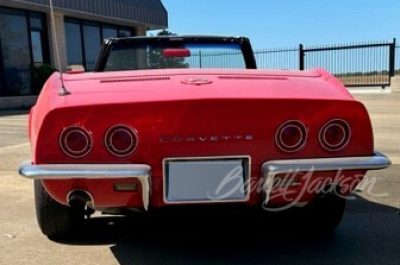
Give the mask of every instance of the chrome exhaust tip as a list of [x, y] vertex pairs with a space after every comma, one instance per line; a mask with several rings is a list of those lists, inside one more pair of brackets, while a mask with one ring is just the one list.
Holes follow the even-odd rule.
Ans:
[[79, 209], [84, 209], [86, 208], [88, 204], [93, 204], [93, 199], [92, 195], [88, 192], [84, 190], [71, 190], [67, 196], [67, 201], [68, 205], [72, 208]]

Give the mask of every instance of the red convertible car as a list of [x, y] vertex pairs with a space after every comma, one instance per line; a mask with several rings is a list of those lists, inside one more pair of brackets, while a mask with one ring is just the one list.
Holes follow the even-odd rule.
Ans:
[[238, 209], [263, 208], [267, 211], [285, 210], [291, 207], [312, 207], [315, 220], [326, 229], [333, 230], [341, 221], [345, 205], [344, 197], [350, 194], [362, 180], [368, 170], [384, 169], [390, 165], [389, 159], [374, 150], [373, 132], [369, 116], [363, 104], [355, 100], [344, 86], [333, 76], [322, 70], [298, 71], [268, 71], [256, 70], [256, 61], [249, 40], [241, 37], [165, 36], [105, 40], [94, 70], [90, 73], [69, 72], [63, 75], [56, 73], [45, 84], [38, 101], [30, 114], [29, 131], [33, 160], [22, 164], [19, 171], [22, 176], [35, 180], [35, 195], [38, 221], [43, 233], [49, 236], [62, 236], [75, 231], [82, 225], [85, 218], [96, 211], [118, 214], [133, 210], [151, 214], [161, 209], [166, 211], [201, 206], [204, 212], [212, 205], [222, 210], [226, 204]]

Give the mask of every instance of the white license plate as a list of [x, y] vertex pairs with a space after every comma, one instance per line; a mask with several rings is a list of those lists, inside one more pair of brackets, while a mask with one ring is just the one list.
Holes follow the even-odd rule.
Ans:
[[164, 161], [164, 187], [165, 199], [167, 203], [183, 203], [220, 202], [247, 201], [248, 197], [248, 188], [247, 183], [249, 178], [250, 158], [222, 158], [217, 159], [204, 159], [186, 160], [172, 159]]

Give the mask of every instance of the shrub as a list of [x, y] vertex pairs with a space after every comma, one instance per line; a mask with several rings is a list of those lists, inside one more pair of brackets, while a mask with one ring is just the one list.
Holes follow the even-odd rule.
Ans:
[[32, 67], [31, 74], [31, 83], [32, 93], [37, 94], [39, 94], [48, 78], [56, 71], [55, 68], [50, 65], [46, 64], [42, 64], [44, 65], [36, 66]]

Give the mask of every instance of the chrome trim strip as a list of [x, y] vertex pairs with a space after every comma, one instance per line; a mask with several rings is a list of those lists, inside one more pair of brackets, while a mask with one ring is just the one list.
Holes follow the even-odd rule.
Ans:
[[364, 157], [356, 157], [334, 158], [310, 159], [282, 160], [270, 161], [263, 164], [262, 169], [262, 173], [265, 181], [263, 187], [265, 195], [265, 204], [269, 203], [270, 196], [273, 189], [274, 177], [279, 174], [285, 174], [294, 172], [315, 171], [321, 172], [322, 171], [335, 171], [340, 170], [344, 171], [355, 170], [379, 170], [388, 168], [391, 164], [390, 159], [381, 153], [376, 152], [374, 156]]
[[244, 156], [229, 156], [207, 157], [187, 157], [167, 158], [163, 160], [163, 199], [165, 204], [172, 205], [176, 205], [199, 204], [213, 204], [234, 203], [247, 202], [250, 200], [251, 186], [251, 181], [248, 181], [247, 186], [246, 193], [247, 191], [246, 197], [242, 200], [238, 200], [216, 201], [197, 201], [177, 202], [173, 202], [169, 201], [167, 197], [167, 193], [166, 166], [168, 162], [177, 161], [197, 161], [195, 160], [204, 161], [215, 161], [227, 159], [231, 160], [236, 159], [244, 159], [248, 160], [248, 172], [247, 172], [249, 180], [251, 180], [252, 166], [252, 161], [250, 156], [242, 155]]
[[29, 160], [19, 166], [19, 173], [20, 175], [29, 179], [40, 180], [58, 180], [81, 179], [97, 180], [106, 179], [128, 179], [133, 178], [139, 180], [142, 186], [143, 205], [147, 212], [150, 201], [150, 181], [151, 167], [148, 165], [117, 165], [95, 164], [65, 164], [43, 165], [33, 165]]

